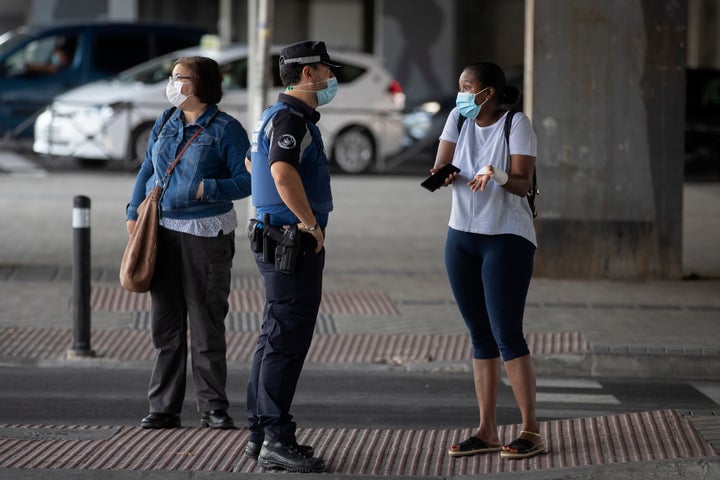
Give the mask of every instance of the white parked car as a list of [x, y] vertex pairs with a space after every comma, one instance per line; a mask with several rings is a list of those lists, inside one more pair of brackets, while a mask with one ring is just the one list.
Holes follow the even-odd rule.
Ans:
[[[248, 126], [247, 113], [247, 91], [248, 51], [246, 46], [238, 45], [217, 49], [190, 48], [154, 59], [124, 72], [111, 80], [99, 81], [74, 89], [55, 98], [53, 102], [36, 120], [33, 151], [45, 155], [75, 158], [93, 163], [111, 161], [124, 162], [130, 170], [137, 168], [144, 158], [150, 131], [155, 120], [168, 105], [164, 92], [174, 61], [177, 57], [197, 55], [211, 57], [220, 64], [223, 75], [223, 97], [219, 108], [236, 117], [251, 135], [255, 120]], [[332, 51], [332, 57], [344, 65], [336, 73], [340, 85], [337, 96], [330, 104], [319, 108], [322, 118], [319, 124], [331, 162], [346, 173], [360, 173], [372, 168], [379, 172], [384, 169], [385, 159], [401, 150], [404, 133], [402, 113], [405, 97], [400, 86], [374, 56], [361, 53]], [[279, 47], [272, 50], [273, 87], [268, 92], [267, 103], [272, 104], [282, 90], [278, 69]]]

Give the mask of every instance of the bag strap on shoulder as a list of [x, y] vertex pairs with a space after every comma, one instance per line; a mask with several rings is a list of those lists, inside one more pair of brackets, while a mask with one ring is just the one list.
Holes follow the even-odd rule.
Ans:
[[[536, 169], [534, 167], [530, 189], [527, 194], [528, 202], [534, 218], [537, 217], [538, 212], [535, 206], [535, 198], [539, 193], [539, 189], [537, 183]], [[513, 117], [519, 111], [514, 109], [510, 109], [507, 114], [504, 123], [504, 136], [509, 150], [509, 140]], [[459, 115], [456, 126], [457, 126], [458, 135], [466, 119], [463, 115]]]
[[[539, 194], [539, 190], [537, 184], [536, 168], [534, 168], [530, 187], [527, 194], [528, 203], [532, 212], [533, 218], [537, 217], [538, 212], [535, 206], [535, 197]], [[505, 120], [504, 131], [506, 142], [509, 149], [509, 138], [513, 115], [514, 116], [517, 110], [512, 109], [509, 110]]]
[[[192, 143], [200, 134], [204, 129], [203, 127], [199, 127], [197, 131], [193, 135], [185, 144], [174, 160], [171, 164], [166, 171], [162, 181], [163, 186], [166, 185], [166, 181], [176, 166], [187, 149]], [[212, 122], [219, 112], [219, 109], [207, 122], [206, 126]]]

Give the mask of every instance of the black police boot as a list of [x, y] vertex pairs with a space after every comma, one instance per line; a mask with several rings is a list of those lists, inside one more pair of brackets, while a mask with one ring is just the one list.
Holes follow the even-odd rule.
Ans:
[[215, 429], [232, 429], [236, 428], [232, 419], [225, 410], [211, 410], [213, 411], [204, 412], [201, 417], [200, 423], [201, 427]]
[[[262, 446], [262, 442], [256, 442], [248, 441], [245, 448], [244, 452], [245, 456], [252, 458], [256, 460], [258, 459]], [[298, 450], [299, 453], [307, 457], [312, 457], [314, 454], [314, 448], [310, 445], [303, 445], [295, 443], [294, 448]]]
[[317, 473], [322, 472], [325, 468], [325, 462], [321, 459], [309, 456], [303, 455], [294, 444], [285, 444], [278, 442], [271, 442], [265, 441], [262, 446], [258, 459], [258, 463], [263, 467], [267, 469], [282, 469], [289, 472], [310, 473]]

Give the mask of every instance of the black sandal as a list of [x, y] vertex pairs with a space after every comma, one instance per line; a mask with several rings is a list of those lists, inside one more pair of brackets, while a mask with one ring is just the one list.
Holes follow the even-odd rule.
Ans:
[[[509, 444], [502, 447], [501, 457], [509, 459], [521, 459], [528, 458], [547, 452], [543, 442], [534, 443], [527, 439], [517, 438]], [[542, 438], [540, 434], [533, 432], [525, 431], [521, 431], [521, 434], [533, 435], [537, 437]]]
[[492, 453], [500, 450], [500, 445], [488, 445], [488, 444], [476, 437], [472, 436], [461, 443], [451, 446], [447, 454], [453, 457], [470, 456], [485, 453]]

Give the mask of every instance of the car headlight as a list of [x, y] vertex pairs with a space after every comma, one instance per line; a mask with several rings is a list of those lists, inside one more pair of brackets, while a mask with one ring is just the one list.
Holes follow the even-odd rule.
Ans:
[[97, 112], [100, 118], [104, 120], [108, 119], [115, 115], [115, 109], [113, 106], [109, 105], [104, 105], [97, 108]]
[[427, 113], [431, 115], [435, 115], [436, 114], [440, 111], [441, 107], [440, 103], [436, 101], [431, 101], [423, 103], [421, 106], [420, 104], [419, 110], [420, 110]]
[[108, 119], [123, 112], [125, 110], [130, 110], [133, 106], [131, 102], [115, 102], [111, 104], [103, 105], [98, 107], [98, 113], [102, 119]]
[[428, 131], [430, 127], [432, 115], [422, 110], [418, 110], [404, 115], [403, 120], [407, 135], [409, 135], [412, 139], [417, 140], [422, 139]]

